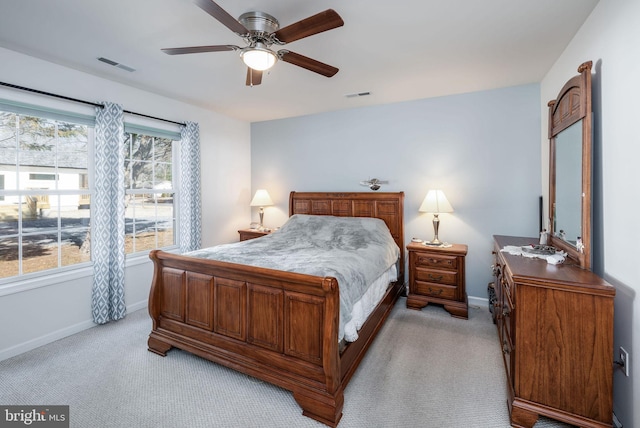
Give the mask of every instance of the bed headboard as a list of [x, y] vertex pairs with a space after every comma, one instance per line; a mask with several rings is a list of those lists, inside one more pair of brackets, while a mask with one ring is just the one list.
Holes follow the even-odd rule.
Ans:
[[403, 212], [404, 192], [355, 192], [351, 193], [335, 192], [298, 192], [292, 191], [290, 195], [289, 206], [289, 215], [298, 214], [325, 215], [357, 217], [373, 217], [382, 219], [387, 225], [400, 250], [401, 257], [400, 264], [400, 276], [404, 281], [405, 251], [404, 243]]

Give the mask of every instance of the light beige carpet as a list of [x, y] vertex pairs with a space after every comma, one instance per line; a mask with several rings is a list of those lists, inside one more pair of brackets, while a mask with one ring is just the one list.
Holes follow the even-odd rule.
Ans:
[[[0, 362], [0, 404], [70, 405], [71, 427], [123, 428], [140, 427], [204, 428], [209, 427], [320, 427], [324, 425], [305, 417], [289, 392], [175, 349], [163, 358], [147, 351], [146, 342], [152, 324], [145, 310], [140, 310], [115, 323], [99, 326], [7, 360]], [[345, 391], [344, 413], [339, 428], [397, 427], [500, 428], [510, 426], [507, 412], [505, 377], [496, 330], [487, 309], [470, 308], [468, 320], [454, 319], [439, 306], [429, 306], [421, 311], [407, 310], [404, 298], [400, 300]], [[535, 428], [563, 427], [567, 426], [542, 418]]]

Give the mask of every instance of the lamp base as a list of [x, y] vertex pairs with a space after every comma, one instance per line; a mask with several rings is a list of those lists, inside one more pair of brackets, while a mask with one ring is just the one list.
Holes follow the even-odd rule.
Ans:
[[443, 246], [446, 244], [442, 242], [438, 239], [439, 220], [440, 221], [437, 213], [434, 213], [433, 223], [434, 231], [434, 239], [431, 241], [425, 241], [424, 244], [428, 246]]

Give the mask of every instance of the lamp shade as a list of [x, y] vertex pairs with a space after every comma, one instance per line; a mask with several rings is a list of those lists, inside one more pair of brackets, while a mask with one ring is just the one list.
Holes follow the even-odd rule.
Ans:
[[272, 67], [277, 60], [276, 54], [261, 43], [256, 43], [256, 46], [246, 49], [241, 52], [241, 57], [244, 63], [249, 67], [255, 70], [262, 71], [266, 70]]
[[273, 205], [273, 202], [266, 189], [258, 189], [255, 194], [251, 201], [250, 206], [257, 206], [261, 207]]
[[420, 212], [435, 213], [433, 214], [444, 213], [449, 213], [454, 211], [451, 205], [442, 190], [429, 190], [426, 196], [419, 209]]

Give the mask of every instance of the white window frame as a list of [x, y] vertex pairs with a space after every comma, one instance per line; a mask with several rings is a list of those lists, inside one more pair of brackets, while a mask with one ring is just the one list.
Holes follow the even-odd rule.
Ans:
[[[87, 126], [87, 172], [89, 176], [89, 189], [75, 189], [65, 190], [61, 189], [31, 190], [22, 188], [18, 182], [18, 189], [1, 189], [4, 196], [18, 196], [22, 197], [37, 195], [63, 196], [68, 195], [89, 194], [90, 199], [94, 194], [93, 179], [94, 175], [95, 163], [94, 149], [95, 145], [95, 119], [92, 120], [91, 116], [69, 113], [17, 103], [0, 100], [0, 111], [13, 113], [19, 116], [31, 116], [54, 121], [78, 124]], [[58, 267], [33, 272], [23, 273], [20, 267], [18, 274], [4, 278], [0, 278], [0, 296], [39, 287], [51, 283], [51, 278], [69, 274], [73, 277], [82, 277], [92, 273], [92, 260], [87, 261], [61, 267], [61, 255], [58, 253]], [[18, 237], [32, 235], [29, 233], [23, 234], [22, 215], [18, 217]], [[63, 229], [58, 220], [56, 233], [59, 245]], [[22, 249], [18, 254], [22, 261]], [[59, 173], [56, 168], [55, 174], [57, 178]], [[89, 217], [90, 221], [92, 214], [90, 210]]]
[[[94, 186], [95, 178], [95, 115], [61, 110], [4, 99], [0, 99], [0, 111], [6, 111], [18, 114], [35, 116], [53, 120], [57, 120], [88, 125], [88, 161], [87, 165], [90, 197], [94, 198], [95, 190]], [[93, 261], [77, 264], [3, 278], [0, 278], [0, 297], [46, 286], [50, 286], [93, 276]], [[172, 147], [172, 171], [174, 199], [174, 212], [173, 216], [175, 244], [161, 249], [168, 251], [179, 251], [180, 237], [179, 229], [180, 207], [180, 132], [173, 129], [165, 130], [125, 122], [125, 131], [133, 129], [134, 132], [147, 135], [147, 131], [158, 133], [155, 135], [173, 140]], [[148, 253], [152, 250], [147, 250], [139, 252], [126, 254], [125, 266], [131, 266], [149, 262]], [[0, 190], [5, 190], [4, 194], [9, 195], [5, 188]], [[74, 194], [79, 193], [73, 189]]]

